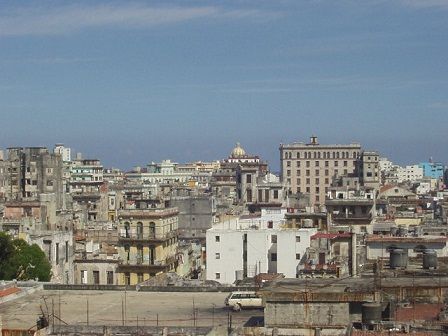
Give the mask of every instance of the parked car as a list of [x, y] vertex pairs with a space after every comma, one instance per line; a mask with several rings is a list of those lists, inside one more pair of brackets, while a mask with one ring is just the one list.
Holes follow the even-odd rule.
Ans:
[[244, 291], [240, 291], [238, 292], [232, 292], [225, 300], [226, 306], [230, 307], [235, 311], [239, 311], [246, 308], [263, 308], [263, 303], [262, 299], [256, 292]]

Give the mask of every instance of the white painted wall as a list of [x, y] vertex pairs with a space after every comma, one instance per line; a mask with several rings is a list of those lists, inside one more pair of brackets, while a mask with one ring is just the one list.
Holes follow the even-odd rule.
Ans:
[[[296, 259], [296, 254], [299, 253], [301, 257], [305, 254], [306, 250], [310, 245], [310, 237], [318, 231], [314, 229], [223, 229], [214, 227], [206, 232], [206, 249], [207, 253], [206, 274], [207, 280], [214, 280], [224, 284], [232, 284], [236, 279], [235, 272], [239, 270], [243, 270], [243, 244], [244, 236], [247, 235], [247, 276], [252, 277], [259, 273], [282, 273], [287, 277], [295, 278], [296, 274], [297, 266], [300, 261]], [[272, 253], [277, 253], [277, 261], [272, 260]], [[277, 244], [272, 237], [274, 234], [277, 238]], [[216, 241], [216, 236], [219, 236], [219, 242]], [[219, 253], [219, 259], [216, 258], [216, 253]], [[219, 279], [215, 276], [219, 272]], [[295, 238], [300, 236], [300, 240]]]
[[[235, 270], [243, 270], [243, 232], [234, 230], [219, 230], [209, 229], [206, 233], [206, 252], [207, 256], [206, 263], [206, 280], [214, 280], [224, 284], [232, 284], [235, 280]], [[219, 236], [219, 242], [216, 242], [216, 236]], [[216, 253], [219, 253], [219, 259], [217, 259]], [[219, 279], [216, 277], [217, 273], [219, 273]]]

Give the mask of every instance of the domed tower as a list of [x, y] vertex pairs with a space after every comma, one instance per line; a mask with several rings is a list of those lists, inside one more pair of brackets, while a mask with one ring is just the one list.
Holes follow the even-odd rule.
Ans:
[[237, 142], [235, 147], [232, 151], [230, 155], [231, 158], [241, 158], [246, 156], [246, 152], [245, 151], [241, 146], [239, 142]]

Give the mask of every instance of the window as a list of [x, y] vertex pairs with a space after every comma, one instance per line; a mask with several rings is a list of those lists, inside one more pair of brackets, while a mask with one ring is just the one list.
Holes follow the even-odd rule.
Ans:
[[299, 178], [298, 177], [296, 182], [298, 186], [299, 185], [301, 184], [301, 179]]
[[325, 169], [325, 176], [329, 176], [329, 170], [327, 169]]
[[69, 256], [69, 248], [68, 241], [66, 241], [65, 244], [65, 261], [68, 262]]
[[56, 251], [55, 256], [56, 256], [55, 258], [56, 264], [59, 264], [59, 243], [56, 243], [55, 246], [56, 246], [55, 249], [55, 253]]
[[325, 184], [329, 184], [329, 179], [327, 178], [325, 178]]
[[277, 253], [271, 253], [271, 261], [276, 262], [277, 260]]
[[329, 161], [325, 161], [325, 167], [329, 167]]
[[319, 167], [319, 161], [315, 161], [315, 167]]
[[310, 178], [307, 178], [306, 180], [306, 184], [309, 185], [310, 183]]
[[344, 167], [347, 167], [348, 163], [349, 162], [345, 161], [343, 163]]
[[310, 187], [306, 187], [306, 192], [309, 193], [310, 193]]
[[338, 167], [338, 161], [334, 161], [334, 166], [337, 167]]
[[246, 183], [251, 183], [251, 176], [252, 178], [251, 174], [247, 174], [249, 175], [246, 175]]
[[81, 270], [81, 284], [86, 284], [88, 283], [87, 274], [87, 270]]
[[137, 282], [139, 283], [143, 282], [143, 273], [137, 273]]
[[99, 271], [93, 271], [93, 283], [95, 284], [99, 284]]
[[274, 190], [273, 194], [273, 198], [276, 199], [278, 199], [278, 190]]
[[306, 167], [310, 167], [310, 161], [306, 161]]
[[296, 253], [296, 260], [300, 260], [301, 258], [301, 257], [300, 253]]
[[300, 236], [296, 236], [296, 242], [300, 242]]
[[301, 192], [301, 188], [299, 187], [298, 186], [296, 190], [298, 194], [299, 193]]
[[220, 236], [215, 236], [215, 242], [220, 242]]
[[300, 176], [300, 172], [301, 174], [300, 170], [297, 170], [296, 175], [299, 176]]
[[320, 192], [319, 187], [316, 187], [315, 189], [316, 193], [319, 193]]
[[310, 170], [306, 170], [306, 176], [310, 176]]
[[107, 283], [108, 285], [112, 285], [113, 283], [113, 271], [107, 271], [106, 273]]
[[220, 279], [220, 273], [215, 273], [215, 279], [218, 279], [216, 280]]
[[316, 169], [315, 171], [315, 175], [318, 176], [319, 176], [319, 169]]
[[296, 164], [297, 167], [300, 167], [300, 161], [297, 161]]
[[215, 259], [220, 259], [220, 253], [215, 253]]
[[316, 178], [315, 181], [316, 184], [319, 184], [320, 180], [319, 182], [319, 178]]
[[277, 235], [271, 235], [271, 243], [277, 243]]
[[287, 167], [291, 167], [291, 161], [287, 161], [286, 164]]
[[267, 224], [268, 228], [273, 228], [273, 221], [268, 221]]
[[287, 176], [291, 176], [291, 171], [289, 170], [287, 170]]

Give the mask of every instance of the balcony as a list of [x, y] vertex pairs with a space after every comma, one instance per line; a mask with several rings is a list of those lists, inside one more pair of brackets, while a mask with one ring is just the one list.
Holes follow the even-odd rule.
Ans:
[[142, 233], [135, 233], [123, 231], [119, 233], [119, 241], [123, 242], [136, 243], [146, 243], [150, 242], [157, 243], [161, 243], [171, 238], [179, 236], [178, 235], [178, 230], [173, 230], [163, 236], [155, 235], [155, 233], [147, 235], [145, 235]]
[[99, 192], [77, 192], [72, 195], [74, 201], [75, 200], [77, 201], [82, 200], [99, 200], [101, 196]]
[[123, 261], [118, 267], [118, 272], [146, 272], [150, 273], [163, 271], [162, 272], [168, 271], [174, 267], [174, 269], [177, 265], [177, 261], [175, 257], [169, 257], [163, 260], [154, 260], [151, 264], [143, 261], [139, 264], [138, 262], [139, 260], [138, 256], [134, 263], [132, 260], [127, 261]]

